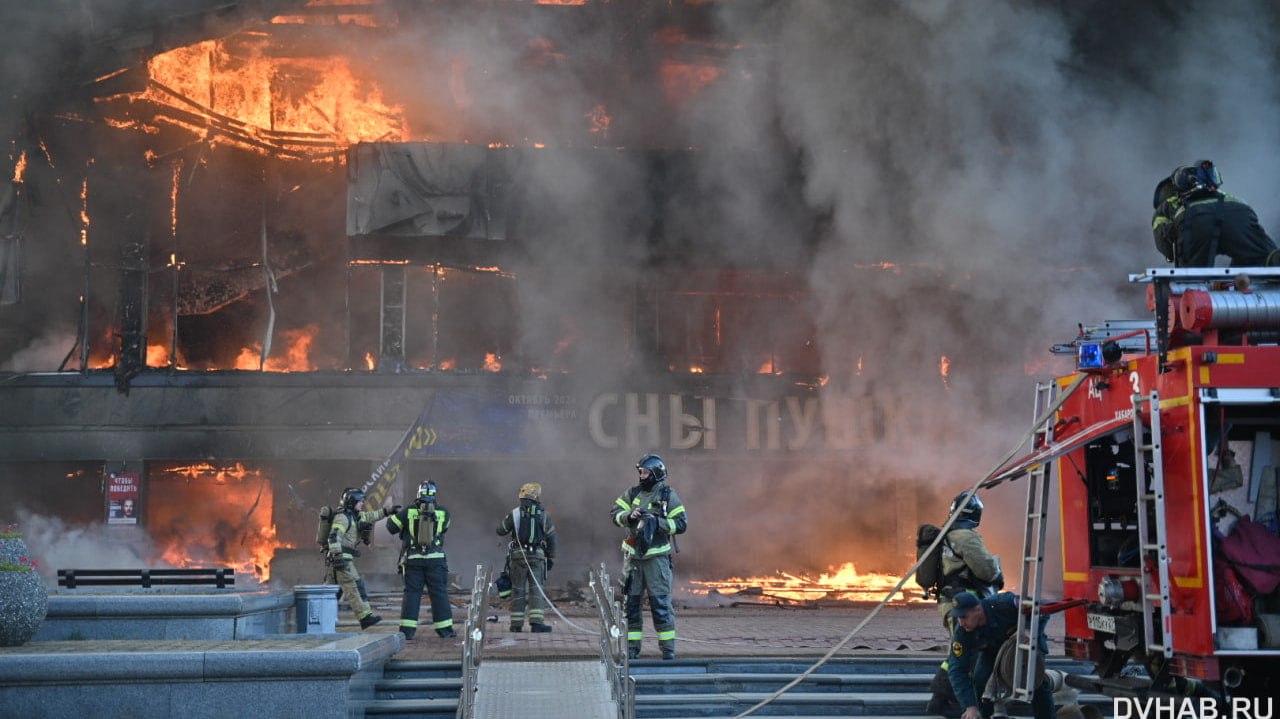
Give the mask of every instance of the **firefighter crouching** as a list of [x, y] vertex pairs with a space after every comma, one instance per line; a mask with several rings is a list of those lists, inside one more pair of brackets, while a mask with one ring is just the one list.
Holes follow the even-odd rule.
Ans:
[[359, 555], [356, 545], [361, 536], [361, 528], [364, 527], [367, 544], [367, 532], [371, 532], [373, 524], [387, 516], [392, 510], [381, 508], [365, 512], [365, 493], [358, 488], [348, 488], [343, 492], [341, 510], [334, 514], [328, 540], [328, 560], [332, 578], [341, 588], [362, 629], [366, 629], [380, 622], [383, 618], [374, 614], [361, 589], [362, 581], [353, 559]]
[[[959, 514], [941, 544], [941, 576], [935, 589], [938, 599], [938, 608], [948, 635], [954, 634], [955, 622], [952, 612], [958, 595], [967, 594], [982, 599], [993, 595], [1003, 587], [1003, 578], [999, 558], [989, 551], [977, 529], [981, 521], [984, 506], [976, 493], [963, 492], [953, 500], [947, 516]], [[949, 659], [944, 661], [931, 682], [931, 698], [926, 708], [927, 713], [942, 713], [957, 702], [948, 677]]]
[[426, 481], [419, 486], [415, 502], [394, 514], [386, 523], [391, 534], [400, 534], [402, 541], [402, 565], [404, 588], [399, 631], [408, 639], [413, 639], [417, 629], [422, 594], [425, 586], [430, 598], [433, 626], [438, 636], [448, 638], [457, 636], [453, 626], [452, 611], [448, 596], [448, 567], [443, 545], [445, 536], [450, 524], [450, 512], [436, 503], [437, 488], [434, 482]]
[[554, 524], [540, 502], [542, 487], [537, 483], [526, 483], [520, 488], [518, 496], [520, 505], [504, 516], [497, 529], [497, 534], [513, 536], [508, 550], [507, 565], [512, 586], [512, 602], [509, 629], [514, 632], [521, 632], [527, 614], [531, 632], [540, 633], [552, 631], [552, 627], [545, 623], [546, 602], [540, 587], [545, 581], [546, 572], [553, 567], [557, 542]]
[[[951, 611], [955, 624], [948, 660], [949, 679], [962, 710], [961, 719], [981, 719], [992, 716], [993, 706], [980, 698], [995, 668], [997, 655], [1002, 645], [1016, 632], [1020, 603], [1018, 596], [1010, 592], [1002, 592], [980, 600], [975, 594], [966, 592], [958, 595]], [[1046, 675], [1034, 691], [1031, 704], [1035, 719], [1054, 719], [1056, 714], [1051, 681]], [[1048, 651], [1043, 622], [1037, 629], [1037, 642], [1040, 652]]]
[[623, 543], [625, 604], [628, 626], [628, 657], [639, 658], [643, 635], [642, 602], [646, 593], [663, 660], [675, 659], [676, 625], [671, 596], [673, 580], [673, 563], [674, 537], [687, 529], [686, 511], [677, 494], [665, 482], [669, 474], [663, 461], [657, 454], [646, 454], [636, 465], [640, 481], [617, 498], [612, 513], [614, 523], [629, 530]]

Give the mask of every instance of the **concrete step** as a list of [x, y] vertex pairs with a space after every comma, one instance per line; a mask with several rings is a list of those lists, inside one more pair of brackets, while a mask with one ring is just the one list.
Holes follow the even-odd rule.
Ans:
[[[752, 673], [685, 674], [665, 675], [634, 675], [638, 695], [658, 693], [673, 694], [691, 694], [713, 692], [735, 693], [748, 692], [773, 692], [795, 679], [796, 674]], [[841, 674], [813, 673], [789, 691], [794, 692], [822, 693], [843, 692], [926, 692], [933, 675], [900, 673], [878, 674]]]
[[462, 679], [384, 679], [374, 682], [375, 698], [379, 700], [414, 699], [457, 699], [462, 687]]
[[377, 717], [381, 719], [452, 719], [456, 717], [458, 709], [458, 701], [456, 697], [452, 699], [384, 699], [362, 702], [350, 702], [351, 717]]
[[456, 661], [393, 660], [388, 661], [384, 666], [384, 677], [391, 679], [429, 679], [460, 678], [462, 674], [461, 663]]

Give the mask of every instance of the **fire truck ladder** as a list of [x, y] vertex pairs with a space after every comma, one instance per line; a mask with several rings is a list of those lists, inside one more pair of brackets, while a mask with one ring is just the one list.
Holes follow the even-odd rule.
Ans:
[[[1052, 460], [1046, 460], [1028, 470], [1027, 505], [1019, 588], [1022, 610], [1018, 616], [1016, 652], [1013, 667], [1012, 698], [1029, 701], [1037, 685], [1041, 667], [1037, 657], [1043, 576], [1043, 566]], [[1056, 384], [1051, 383], [1037, 383], [1033, 422], [1041, 422], [1034, 429], [1033, 448], [1047, 447], [1053, 443], [1054, 416], [1042, 417], [1051, 405]]]
[[[1143, 577], [1143, 623], [1147, 651], [1161, 651], [1166, 658], [1173, 655], [1171, 626], [1169, 565], [1161, 436], [1159, 392], [1154, 390], [1147, 395], [1133, 395], [1133, 430], [1134, 434], [1138, 524]], [[1143, 421], [1141, 410], [1148, 404], [1150, 412], [1149, 425]], [[1157, 593], [1148, 590], [1152, 584], [1146, 575], [1155, 573]], [[1146, 469], [1151, 466], [1150, 488], [1145, 487]], [[1144, 444], [1144, 432], [1149, 429], [1151, 442]], [[1151, 559], [1149, 553], [1154, 553], [1154, 565]], [[1159, 619], [1155, 618], [1158, 606]]]

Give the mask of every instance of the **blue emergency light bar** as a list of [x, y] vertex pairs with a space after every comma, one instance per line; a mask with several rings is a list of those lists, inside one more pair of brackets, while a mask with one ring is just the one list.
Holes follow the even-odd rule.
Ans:
[[1083, 371], [1102, 369], [1106, 366], [1103, 356], [1102, 347], [1100, 343], [1086, 343], [1079, 345], [1077, 355], [1077, 369]]

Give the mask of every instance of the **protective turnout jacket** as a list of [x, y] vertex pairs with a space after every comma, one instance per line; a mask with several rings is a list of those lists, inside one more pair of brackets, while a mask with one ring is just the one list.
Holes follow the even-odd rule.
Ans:
[[[506, 514], [497, 528], [497, 534], [504, 536], [513, 534], [513, 541], [518, 541], [525, 550], [533, 550], [542, 549], [546, 558], [554, 561], [557, 550], [557, 539], [555, 526], [550, 516], [544, 509], [541, 503], [533, 500], [522, 500], [521, 506]], [[516, 516], [520, 518], [517, 526]]]
[[952, 688], [961, 707], [979, 706], [979, 693], [982, 688], [975, 688], [972, 675], [977, 655], [986, 652], [996, 653], [1006, 639], [1016, 631], [1020, 603], [1016, 594], [1009, 592], [1002, 592], [980, 601], [987, 616], [987, 623], [971, 632], [964, 629], [957, 620], [947, 662], [947, 670]]
[[434, 537], [428, 546], [424, 546], [417, 535], [420, 518], [430, 505], [420, 502], [415, 502], [389, 518], [387, 524], [388, 530], [392, 535], [401, 534], [406, 560], [444, 558], [444, 536], [449, 527], [451, 515], [447, 509], [439, 505], [434, 506], [435, 529]]
[[984, 589], [992, 585], [1001, 574], [1000, 560], [987, 549], [981, 536], [975, 529], [966, 527], [953, 528], [948, 533], [942, 545], [942, 578], [939, 582], [940, 587], [945, 590]]
[[1218, 254], [1229, 256], [1233, 266], [1264, 266], [1280, 263], [1275, 244], [1260, 224], [1255, 212], [1248, 204], [1228, 194], [1215, 190], [1202, 189], [1186, 195], [1171, 195], [1162, 201], [1153, 214], [1152, 227], [1156, 248], [1178, 267], [1213, 267]]
[[359, 540], [358, 527], [360, 523], [372, 524], [384, 518], [387, 514], [385, 509], [381, 508], [376, 510], [359, 512], [348, 510], [341, 511], [334, 515], [328, 541], [328, 552], [331, 557], [351, 558]]
[[623, 551], [632, 557], [643, 559], [668, 554], [672, 551], [672, 537], [685, 532], [687, 528], [687, 517], [685, 508], [675, 491], [662, 481], [648, 491], [642, 490], [639, 485], [633, 486], [616, 499], [612, 511], [613, 521], [617, 526], [626, 528], [632, 525], [629, 517], [632, 511], [638, 508], [649, 513], [651, 536], [642, 523], [622, 544]]

